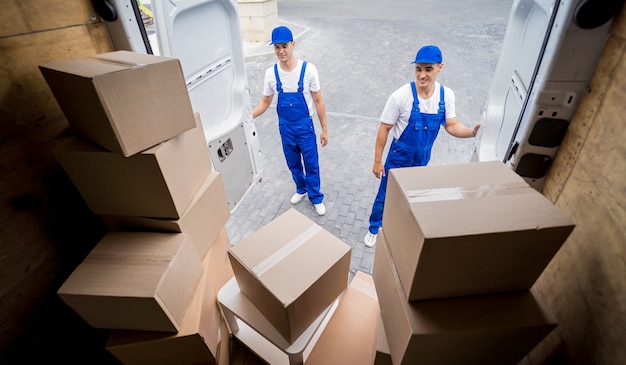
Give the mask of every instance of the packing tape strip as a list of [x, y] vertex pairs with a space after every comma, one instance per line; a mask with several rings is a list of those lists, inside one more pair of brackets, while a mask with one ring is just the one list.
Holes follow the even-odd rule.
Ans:
[[468, 199], [474, 199], [489, 196], [497, 196], [512, 195], [536, 191], [527, 185], [522, 185], [518, 183], [510, 183], [512, 184], [488, 185], [482, 185], [471, 187], [457, 187], [430, 189], [408, 190], [404, 193], [409, 203], [412, 203], [446, 201]]
[[314, 236], [321, 231], [321, 227], [317, 225], [312, 225], [293, 239], [255, 266], [252, 270], [257, 277], [261, 276], [286, 257], [295, 251], [300, 247], [307, 242]]

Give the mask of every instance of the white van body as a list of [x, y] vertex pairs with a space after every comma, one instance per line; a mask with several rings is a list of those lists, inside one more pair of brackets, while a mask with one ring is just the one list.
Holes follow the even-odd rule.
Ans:
[[595, 2], [584, 0], [515, 0], [512, 5], [502, 49], [487, 102], [482, 115], [481, 128], [475, 142], [474, 161], [498, 160], [506, 163], [536, 189], [540, 191], [553, 160], [564, 137], [568, 126], [582, 98], [588, 91], [590, 81], [608, 37], [612, 17], [620, 9], [622, 1], [607, 2], [601, 6]]

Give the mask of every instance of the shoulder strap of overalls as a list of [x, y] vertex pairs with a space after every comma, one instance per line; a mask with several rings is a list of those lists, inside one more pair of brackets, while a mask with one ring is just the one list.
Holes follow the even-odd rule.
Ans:
[[275, 64], [274, 67], [274, 71], [277, 84], [276, 83], [276, 88], [278, 92], [279, 93], [283, 93], [282, 87], [282, 83], [281, 83], [278, 71], [278, 64]]
[[303, 92], [304, 88], [304, 77], [307, 64], [306, 60], [305, 62], [304, 60], [302, 67], [300, 76], [298, 84], [298, 92]]
[[443, 116], [441, 123], [441, 124], [445, 126], [446, 122], [446, 118], [445, 117], [446, 113], [445, 104], [445, 99], [444, 86], [440, 84], [440, 95], [439, 108], [438, 113]]
[[419, 111], [419, 101], [416, 89], [416, 86], [414, 81], [413, 81], [409, 84], [411, 84], [411, 87], [413, 95], [413, 110], [420, 112]]
[[[307, 63], [308, 62], [304, 61], [302, 67], [300, 77], [298, 83], [298, 92], [303, 92], [304, 88], [304, 77]], [[279, 76], [278, 69], [278, 64], [274, 64], [274, 70], [276, 81], [277, 82], [276, 86], [278, 93], [283, 93], [282, 84], [282, 83]]]

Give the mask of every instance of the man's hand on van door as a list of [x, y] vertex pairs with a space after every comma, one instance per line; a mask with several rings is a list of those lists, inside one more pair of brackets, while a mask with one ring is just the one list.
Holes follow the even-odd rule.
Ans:
[[476, 136], [481, 125], [479, 124], [481, 123], [477, 123], [475, 127], [473, 128], [472, 132], [472, 136], [474, 137]]

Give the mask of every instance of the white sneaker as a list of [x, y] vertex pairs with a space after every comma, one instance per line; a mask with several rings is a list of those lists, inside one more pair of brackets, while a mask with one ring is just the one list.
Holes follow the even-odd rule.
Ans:
[[293, 204], [296, 204], [300, 202], [307, 194], [308, 193], [305, 193], [301, 194], [296, 192], [292, 197], [290, 201], [292, 205]]
[[364, 239], [364, 243], [366, 247], [373, 247], [376, 243], [377, 238], [377, 234], [372, 234], [369, 230]]
[[317, 213], [319, 216], [323, 216], [326, 212], [326, 209], [324, 204], [322, 203], [317, 203], [319, 204], [314, 204], [315, 209]]

